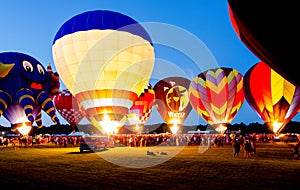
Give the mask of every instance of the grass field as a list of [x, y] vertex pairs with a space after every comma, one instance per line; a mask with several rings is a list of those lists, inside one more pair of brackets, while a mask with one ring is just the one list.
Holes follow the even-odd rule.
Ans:
[[[177, 148], [175, 147], [154, 147], [134, 148], [118, 147], [100, 152], [87, 151], [83, 153], [79, 153], [78, 147], [57, 148], [41, 146], [24, 148], [20, 148], [15, 150], [11, 147], [0, 147], [0, 189], [10, 189], [14, 188], [23, 189], [160, 189], [158, 188], [167, 189], [294, 189], [300, 185], [300, 160], [293, 159], [293, 149], [290, 144], [276, 143], [257, 143], [257, 154], [251, 158], [244, 158], [242, 153], [239, 158], [232, 158], [232, 145], [226, 145], [222, 147], [212, 147], [206, 151], [200, 150], [198, 146]], [[165, 151], [169, 155], [161, 155], [151, 156], [146, 154], [147, 150], [157, 153], [159, 151]]]

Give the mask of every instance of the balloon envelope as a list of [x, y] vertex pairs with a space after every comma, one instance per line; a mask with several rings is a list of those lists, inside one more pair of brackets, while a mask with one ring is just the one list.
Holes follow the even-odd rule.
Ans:
[[185, 120], [189, 114], [192, 108], [189, 102], [188, 93], [188, 88], [191, 80], [181, 77], [173, 76], [175, 77], [171, 77], [165, 78], [157, 82], [154, 87], [155, 95], [155, 103], [158, 111], [161, 116], [168, 125], [177, 125], [177, 124], [181, 125]]
[[150, 115], [152, 111], [152, 107], [154, 103], [155, 99], [155, 94], [151, 84], [149, 83], [144, 89], [143, 93], [142, 93], [134, 103], [134, 104], [130, 109], [128, 114], [127, 115], [128, 120], [130, 124], [141, 124], [143, 125], [148, 120]]
[[[23, 133], [21, 132], [22, 135], [27, 135], [30, 130], [31, 130], [32, 122], [29, 121], [24, 111], [23, 107], [19, 104], [12, 104], [4, 111], [3, 115], [11, 124], [11, 130], [14, 131], [18, 130], [20, 132], [19, 128], [28, 128], [28, 129], [29, 131]], [[39, 106], [35, 106], [32, 113], [34, 118], [38, 117], [37, 116], [41, 111], [40, 107]], [[31, 128], [29, 130], [28, 126], [29, 127]]]
[[249, 69], [246, 73], [244, 77], [244, 89], [245, 97], [250, 106], [254, 109], [264, 122], [266, 122], [272, 128], [274, 132], [278, 132], [298, 113], [300, 106], [300, 89], [285, 79], [280, 75], [276, 72], [269, 66], [263, 62], [259, 62]]
[[244, 100], [243, 87], [243, 77], [241, 73], [234, 69], [230, 68], [220, 67], [222, 68], [211, 69], [201, 73], [193, 79], [190, 85], [189, 90], [189, 96], [190, 102], [195, 111], [209, 124], [211, 124], [217, 131], [222, 132], [226, 131], [226, 126], [230, 123], [236, 115], [243, 104]]
[[143, 27], [133, 19], [121, 13], [105, 10], [96, 10], [82, 13], [73, 17], [63, 24], [56, 35], [52, 46], [54, 62], [63, 82], [81, 105], [88, 119], [103, 132], [115, 132], [119, 126], [122, 119], [128, 112], [133, 103], [143, 91], [144, 86], [148, 83], [154, 64], [154, 51], [150, 37]]
[[72, 95], [68, 89], [65, 89], [61, 91], [60, 90], [59, 94], [54, 97], [54, 104], [56, 108], [56, 109], [60, 114], [73, 128], [82, 120], [84, 116], [82, 112], [79, 107], [78, 103], [74, 96]]
[[278, 73], [295, 85], [300, 86], [300, 79], [297, 68], [295, 70], [295, 63], [298, 59], [298, 49], [297, 49], [300, 33], [298, 25], [299, 9], [296, 1], [284, 1], [263, 0], [265, 1], [257, 0], [228, 0], [230, 19], [234, 29], [242, 42], [248, 47], [250, 51], [267, 64]]
[[[2, 115], [11, 123], [12, 129], [18, 128], [27, 125], [25, 126], [31, 127], [33, 122], [37, 123], [38, 127], [42, 127], [42, 110], [47, 113], [55, 124], [59, 124], [59, 120], [56, 116], [56, 111], [51, 98], [55, 93], [57, 85], [59, 86], [59, 78], [57, 74], [55, 77], [50, 66], [47, 71], [42, 64], [38, 60], [31, 56], [20, 52], [1, 52], [0, 57], [0, 115]], [[58, 79], [55, 81], [51, 79]]]

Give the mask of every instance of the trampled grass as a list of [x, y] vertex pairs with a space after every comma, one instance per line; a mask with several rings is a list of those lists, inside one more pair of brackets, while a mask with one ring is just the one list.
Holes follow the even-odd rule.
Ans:
[[[157, 189], [161, 188], [166, 189], [291, 189], [300, 185], [300, 160], [293, 159], [293, 148], [290, 144], [276, 143], [257, 143], [257, 154], [250, 158], [243, 158], [242, 151], [239, 158], [232, 158], [232, 145], [225, 145], [222, 147], [213, 147], [204, 152], [200, 150], [198, 146], [185, 147], [174, 151], [175, 147], [164, 147], [160, 149], [172, 154], [164, 155], [158, 155], [156, 147], [131, 148], [117, 147], [101, 152], [96, 152], [88, 151], [80, 154], [78, 147], [56, 148], [45, 147], [45, 146], [22, 148], [15, 150], [11, 147], [0, 147], [0, 189], [10, 189], [18, 187], [20, 189], [139, 189]], [[130, 167], [125, 167], [126, 163], [137, 163], [136, 166], [143, 162], [148, 162], [154, 160], [158, 160], [164, 158], [153, 165], [138, 168]], [[151, 156], [146, 154], [147, 150], [155, 152], [157, 156]], [[137, 153], [135, 149], [139, 149]]]

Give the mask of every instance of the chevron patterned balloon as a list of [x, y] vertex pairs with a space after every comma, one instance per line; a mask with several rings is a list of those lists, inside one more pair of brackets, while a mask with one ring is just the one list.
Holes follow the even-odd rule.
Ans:
[[195, 111], [209, 124], [213, 126], [217, 131], [222, 132], [226, 131], [226, 126], [230, 123], [238, 112], [242, 105], [244, 101], [243, 84], [243, 77], [241, 73], [234, 69], [221, 67], [219, 68], [211, 69], [201, 73], [193, 79], [190, 85], [189, 90], [189, 96], [190, 102]]

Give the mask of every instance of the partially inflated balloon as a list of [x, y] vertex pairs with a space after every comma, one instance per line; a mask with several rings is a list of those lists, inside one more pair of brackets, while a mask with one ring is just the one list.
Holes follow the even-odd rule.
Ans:
[[[173, 126], [178, 129], [176, 125], [181, 125], [185, 120], [189, 114], [192, 108], [189, 102], [188, 93], [188, 88], [191, 80], [181, 77], [174, 76], [176, 77], [171, 77], [165, 78], [157, 82], [154, 87], [155, 95], [155, 103], [157, 107], [157, 110], [166, 123], [170, 126]], [[173, 133], [177, 133], [174, 130]]]
[[74, 96], [71, 94], [69, 90], [65, 89], [61, 91], [60, 90], [59, 94], [54, 97], [54, 104], [56, 108], [56, 109], [65, 120], [71, 125], [74, 130], [76, 126], [81, 120], [82, 120], [84, 116], [82, 112], [79, 107], [78, 103]]
[[231, 123], [231, 122], [238, 112], [242, 105], [244, 101], [243, 86], [243, 77], [241, 73], [234, 69], [221, 67], [222, 68], [211, 69], [201, 73], [193, 79], [190, 85], [189, 90], [189, 96], [190, 102], [195, 111], [207, 122], [213, 126], [218, 131], [222, 133], [226, 130], [226, 126]]
[[298, 49], [297, 49], [300, 33], [298, 25], [299, 19], [299, 10], [297, 1], [285, 1], [263, 0], [228, 0], [230, 20], [237, 34], [243, 43], [260, 59], [285, 78], [295, 85], [300, 86], [300, 79], [298, 70], [295, 68], [294, 63], [299, 59], [298, 54]]
[[259, 62], [249, 69], [246, 73], [244, 77], [244, 89], [245, 97], [250, 106], [254, 109], [264, 122], [266, 122], [272, 128], [274, 132], [278, 132], [298, 113], [300, 106], [300, 89], [285, 79], [280, 75], [263, 62]]
[[126, 15], [116, 12], [105, 10], [96, 10], [82, 13], [73, 17], [63, 24], [56, 35], [52, 46], [54, 62], [61, 76], [62, 80], [66, 86], [75, 97], [81, 105], [88, 119], [103, 132], [115, 132], [119, 126], [122, 119], [128, 112], [134, 102], [143, 91], [145, 85], [147, 85], [153, 69], [154, 63], [154, 49], [150, 37], [141, 24]]

